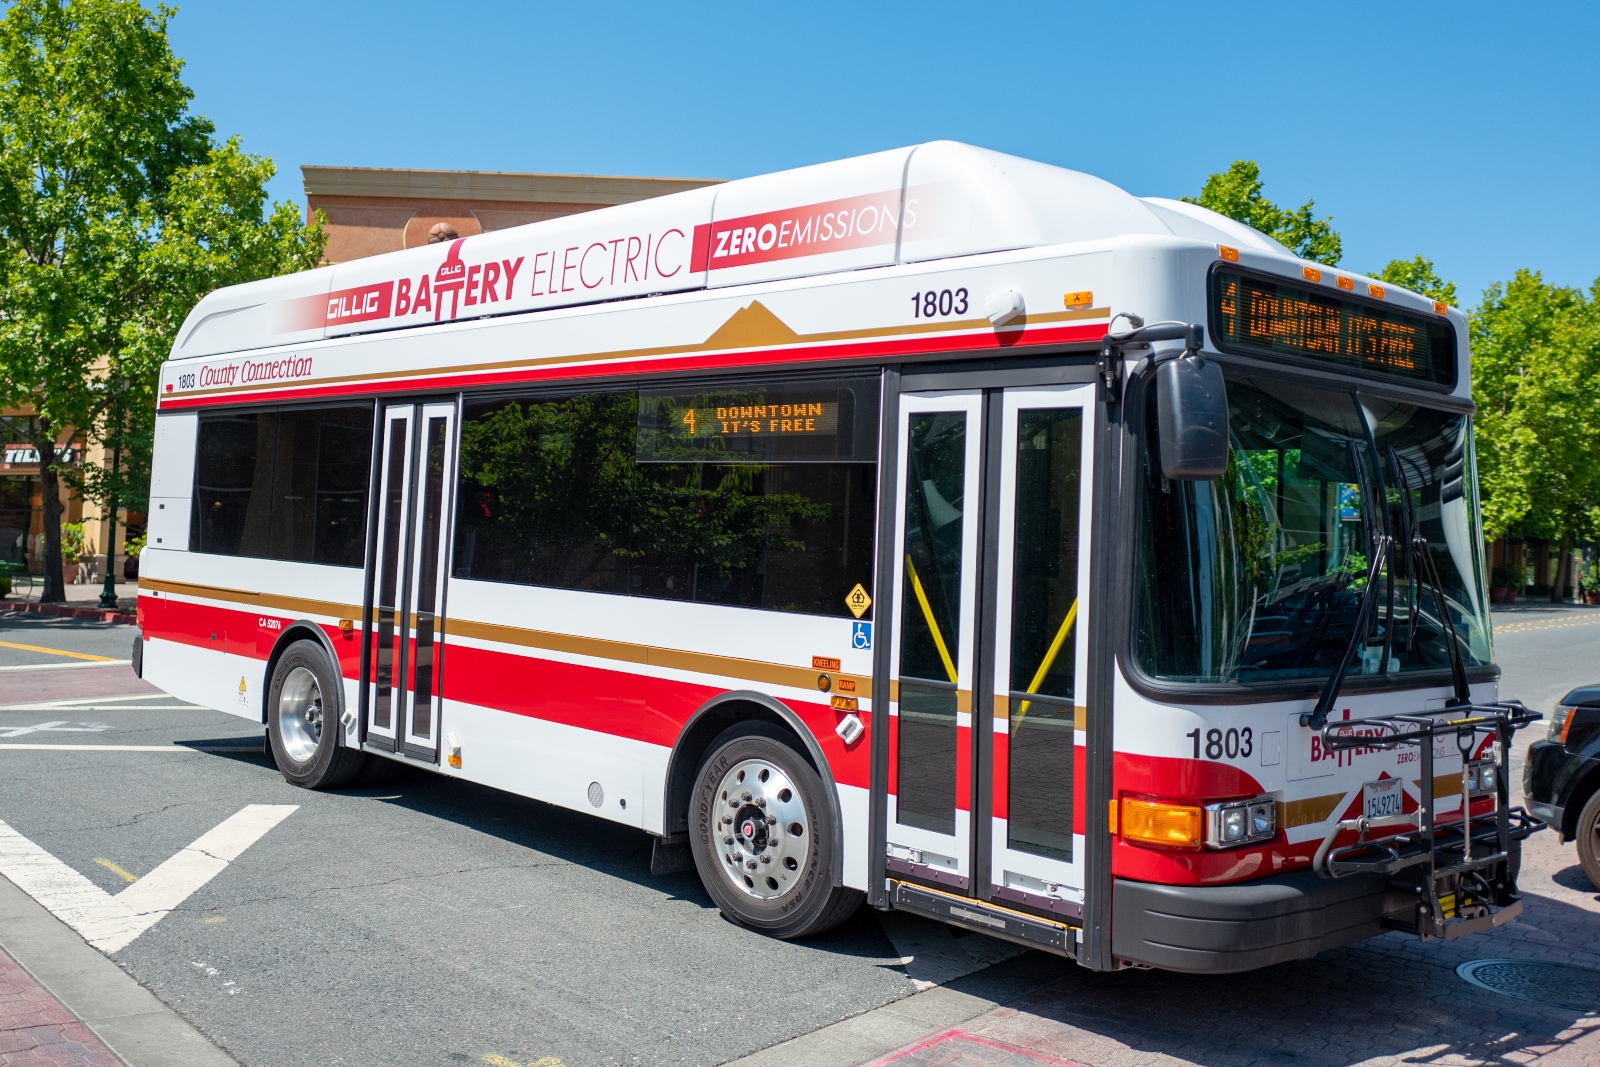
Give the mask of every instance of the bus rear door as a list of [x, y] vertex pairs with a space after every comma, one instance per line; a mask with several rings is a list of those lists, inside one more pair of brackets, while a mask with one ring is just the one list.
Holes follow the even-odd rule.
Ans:
[[440, 695], [444, 616], [444, 589], [449, 547], [448, 535], [456, 411], [454, 404], [400, 404], [386, 407], [376, 468], [380, 490], [373, 565], [372, 604], [365, 621], [368, 655], [362, 658], [366, 745], [436, 765], [440, 755]]

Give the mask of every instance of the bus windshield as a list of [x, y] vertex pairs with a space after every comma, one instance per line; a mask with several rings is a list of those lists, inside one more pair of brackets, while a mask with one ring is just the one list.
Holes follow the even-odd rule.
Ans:
[[[1491, 654], [1469, 417], [1364, 395], [1231, 376], [1228, 383], [1231, 455], [1225, 476], [1213, 482], [1169, 481], [1161, 474], [1152, 396], [1143, 451], [1134, 655], [1144, 675], [1163, 682], [1261, 684], [1325, 678], [1336, 668], [1358, 622], [1375, 535], [1389, 533], [1395, 548], [1381, 575], [1372, 627], [1360, 640], [1351, 673], [1390, 675], [1449, 668], [1451, 634], [1467, 668], [1489, 664]], [[1412, 545], [1412, 536], [1424, 537], [1438, 573], [1438, 593]], [[1381, 496], [1386, 507], [1363, 498]]]

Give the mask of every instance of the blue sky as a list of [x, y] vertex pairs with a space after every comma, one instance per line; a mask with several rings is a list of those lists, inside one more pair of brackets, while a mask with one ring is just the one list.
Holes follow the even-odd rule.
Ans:
[[1526, 266], [1559, 283], [1588, 286], [1600, 273], [1600, 5], [1562, 4], [877, 3], [873, 4], [466, 3], [188, 0], [170, 27], [199, 111], [279, 165], [273, 196], [303, 204], [299, 165], [322, 164], [720, 177], [742, 176], [945, 137], [1087, 171], [1142, 195], [1194, 195], [1208, 174], [1241, 157], [1260, 162], [1270, 199], [1295, 206], [1311, 196], [1343, 235], [1346, 268], [1372, 271], [1394, 256], [1429, 255], [1471, 306], [1484, 286]]

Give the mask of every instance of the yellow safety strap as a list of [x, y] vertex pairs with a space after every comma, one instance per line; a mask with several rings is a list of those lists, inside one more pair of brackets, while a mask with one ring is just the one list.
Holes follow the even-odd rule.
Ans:
[[[1076, 597], [1069, 608], [1064, 620], [1026, 691], [1029, 694], [1035, 694], [1048, 674], [1061, 650], [1064, 646], [1065, 641], [1075, 622], [1078, 609], [1078, 601]], [[1012, 729], [1014, 733], [1031, 702], [1024, 699], [1012, 717]]]
[[906, 566], [913, 590], [951, 683], [958, 684], [958, 674], [913, 563], [909, 552], [905, 558]]

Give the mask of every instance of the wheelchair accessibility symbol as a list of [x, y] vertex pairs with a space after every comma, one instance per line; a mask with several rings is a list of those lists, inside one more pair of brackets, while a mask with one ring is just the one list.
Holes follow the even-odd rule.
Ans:
[[851, 644], [854, 649], [863, 650], [872, 648], [872, 622], [857, 621], [852, 624], [852, 633]]

